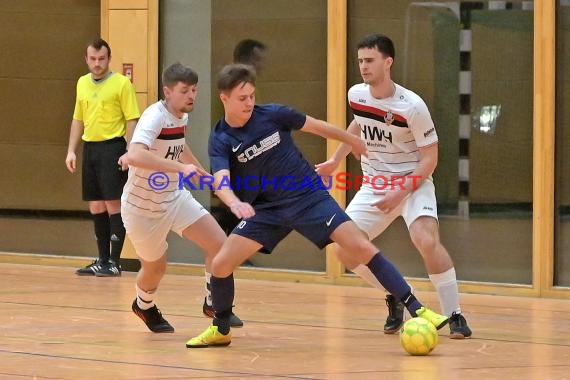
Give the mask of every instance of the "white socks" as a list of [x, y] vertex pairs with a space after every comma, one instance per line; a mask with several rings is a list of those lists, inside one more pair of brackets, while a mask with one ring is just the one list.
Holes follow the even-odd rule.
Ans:
[[206, 303], [208, 306], [212, 306], [212, 298], [210, 285], [211, 277], [211, 273], [210, 273], [206, 271], [205, 274], [206, 281], [205, 286], [205, 290], [206, 292], [205, 297]]
[[458, 288], [455, 269], [452, 266], [452, 268], [442, 273], [436, 274], [430, 274], [429, 277], [437, 291], [442, 311], [443, 314], [449, 317], [454, 312], [461, 313], [461, 309], [459, 305], [459, 301]]
[[137, 304], [139, 308], [143, 310], [147, 310], [151, 308], [155, 305], [154, 301], [156, 289], [150, 291], [146, 291], [139, 288], [137, 284], [135, 284], [136, 291], [137, 297]]

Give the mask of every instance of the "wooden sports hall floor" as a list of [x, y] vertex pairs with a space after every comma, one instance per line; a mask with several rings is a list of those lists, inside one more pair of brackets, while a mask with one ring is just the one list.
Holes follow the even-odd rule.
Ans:
[[[179, 275], [167, 275], [160, 290], [158, 304], [165, 316], [177, 328], [174, 334], [152, 334], [129, 309], [134, 296], [134, 273], [126, 273], [120, 278], [76, 277], [73, 268], [0, 263], [0, 379], [266, 379], [570, 379], [570, 301], [462, 294], [462, 305], [474, 331], [473, 339], [461, 341], [449, 340], [447, 326], [441, 331], [439, 344], [431, 355], [424, 357], [410, 357], [400, 348], [397, 336], [385, 336], [381, 331], [385, 314], [383, 295], [371, 288], [349, 287], [246, 280], [237, 280], [236, 313], [245, 320], [245, 328], [233, 330], [234, 338], [230, 347], [187, 350], [185, 344], [187, 339], [203, 330], [210, 323], [201, 313], [203, 278]], [[428, 304], [437, 306], [435, 293], [420, 292], [419, 296]]]

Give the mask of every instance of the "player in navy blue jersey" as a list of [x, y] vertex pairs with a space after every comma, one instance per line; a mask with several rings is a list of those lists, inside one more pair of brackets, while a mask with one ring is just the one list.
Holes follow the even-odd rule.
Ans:
[[212, 326], [186, 343], [187, 348], [229, 345], [231, 341], [230, 320], [234, 295], [233, 270], [261, 248], [269, 252], [294, 229], [321, 248], [334, 241], [361, 263], [367, 265], [383, 286], [405, 304], [411, 315], [426, 319], [439, 329], [447, 323], [447, 318], [424, 307], [411, 292], [410, 288], [396, 268], [381, 254], [324, 188], [313, 168], [304, 158], [292, 140], [291, 131], [298, 130], [341, 141], [350, 145], [356, 158], [367, 154], [366, 146], [360, 138], [330, 124], [303, 114], [289, 107], [276, 104], [255, 105], [255, 72], [248, 65], [234, 64], [223, 67], [218, 80], [218, 87], [226, 115], [214, 126], [209, 141], [209, 153], [216, 192], [219, 197], [241, 221], [232, 232], [211, 264], [211, 286], [213, 306], [216, 312]]

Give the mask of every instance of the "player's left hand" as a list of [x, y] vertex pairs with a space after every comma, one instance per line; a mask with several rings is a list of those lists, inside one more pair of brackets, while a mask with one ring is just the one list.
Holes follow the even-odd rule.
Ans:
[[254, 216], [255, 212], [254, 208], [250, 204], [246, 202], [237, 201], [229, 205], [230, 209], [235, 216], [240, 219], [247, 219]]
[[409, 194], [408, 191], [399, 189], [401, 190], [379, 191], [373, 193], [376, 195], [380, 195], [383, 197], [378, 201], [372, 203], [371, 206], [378, 208], [383, 214], [388, 214], [394, 210], [407, 196]]
[[329, 178], [334, 172], [338, 166], [338, 162], [332, 159], [330, 159], [326, 161], [315, 165], [315, 169], [316, 173], [320, 176], [322, 181], [325, 186], [329, 186], [328, 182]]
[[128, 153], [124, 153], [123, 155], [119, 157], [118, 162], [118, 164], [123, 172], [129, 169], [128, 157], [127, 156]]

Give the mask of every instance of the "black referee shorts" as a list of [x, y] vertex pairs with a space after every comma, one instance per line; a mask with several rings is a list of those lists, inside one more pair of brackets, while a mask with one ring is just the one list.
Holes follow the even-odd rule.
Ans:
[[106, 200], [120, 200], [128, 175], [128, 171], [122, 171], [118, 161], [119, 157], [123, 155], [126, 151], [126, 140], [122, 137], [112, 139], [100, 142], [84, 142], [82, 172], [82, 188], [83, 200], [87, 201]]

